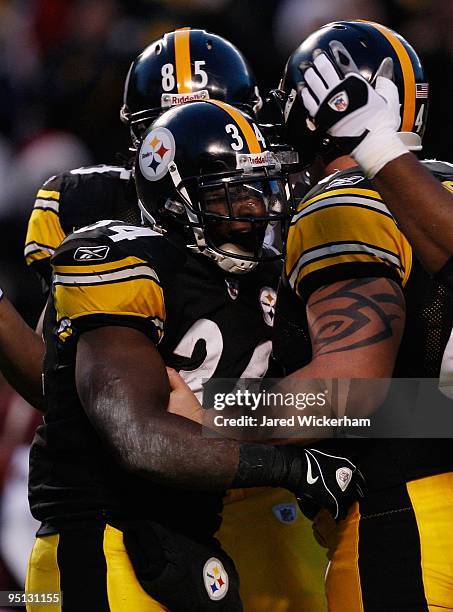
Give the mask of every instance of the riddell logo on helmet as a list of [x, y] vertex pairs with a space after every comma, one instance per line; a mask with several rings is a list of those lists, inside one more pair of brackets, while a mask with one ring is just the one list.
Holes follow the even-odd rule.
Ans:
[[202, 90], [187, 94], [167, 94], [169, 93], [162, 94], [161, 101], [161, 106], [164, 108], [181, 105], [189, 102], [207, 100], [209, 99], [209, 94], [208, 90]]
[[278, 163], [275, 157], [271, 152], [266, 151], [262, 153], [247, 154], [241, 153], [236, 153], [237, 165], [237, 169], [244, 169], [264, 166], [275, 165]]

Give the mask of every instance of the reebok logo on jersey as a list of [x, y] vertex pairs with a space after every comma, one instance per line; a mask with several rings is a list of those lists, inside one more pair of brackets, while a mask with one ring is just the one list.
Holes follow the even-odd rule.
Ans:
[[74, 261], [92, 261], [94, 260], [99, 261], [106, 259], [110, 248], [109, 246], [100, 246], [98, 247], [79, 247], [74, 254]]
[[365, 176], [357, 175], [353, 175], [353, 176], [336, 179], [329, 184], [329, 188], [334, 188], [344, 186], [352, 186], [357, 184], [360, 182], [365, 180]]
[[206, 590], [210, 599], [213, 600], [220, 600], [227, 594], [229, 582], [228, 575], [221, 562], [217, 558], [211, 557], [205, 564], [203, 570], [203, 577]]
[[337, 469], [336, 473], [336, 477], [337, 483], [341, 490], [345, 491], [349, 484], [352, 478], [352, 469], [344, 467]]
[[342, 91], [337, 93], [328, 101], [328, 105], [334, 110], [338, 112], [344, 112], [348, 108], [349, 104], [349, 99], [346, 91]]

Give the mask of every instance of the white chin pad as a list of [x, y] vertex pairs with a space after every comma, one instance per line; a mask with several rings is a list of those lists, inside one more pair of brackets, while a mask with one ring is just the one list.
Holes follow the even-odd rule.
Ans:
[[222, 257], [216, 260], [219, 266], [225, 271], [230, 273], [239, 274], [247, 273], [254, 269], [257, 265], [256, 261], [245, 260], [233, 257], [235, 255], [252, 257], [253, 253], [246, 251], [237, 245], [232, 243], [224, 243], [218, 248], [221, 250], [232, 254], [232, 256], [225, 255]]

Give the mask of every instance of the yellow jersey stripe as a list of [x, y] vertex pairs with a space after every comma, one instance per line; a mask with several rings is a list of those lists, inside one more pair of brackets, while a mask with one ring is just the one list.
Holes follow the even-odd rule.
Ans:
[[336, 205], [316, 210], [313, 214], [300, 218], [298, 222], [290, 227], [287, 240], [286, 261], [291, 269], [302, 253], [328, 244], [347, 243], [357, 241], [375, 246], [388, 251], [401, 253], [406, 250], [407, 242], [397, 226], [393, 218], [381, 214], [381, 212], [373, 209], [353, 206], [342, 206], [340, 210]]
[[178, 93], [192, 93], [192, 87], [191, 61], [190, 52], [190, 28], [176, 29], [174, 36], [175, 58], [177, 85]]
[[342, 206], [340, 211], [335, 205], [317, 210], [311, 214], [300, 218], [298, 222], [291, 226], [288, 236], [285, 263], [285, 270], [288, 277], [294, 274], [296, 267], [303, 267], [304, 275], [309, 262], [313, 270], [311, 253], [318, 251], [318, 256], [322, 256], [321, 250], [326, 250], [321, 260], [322, 264], [317, 264], [316, 269], [323, 267], [327, 268], [334, 264], [334, 257], [342, 255], [342, 251], [352, 251], [342, 263], [349, 261], [362, 261], [363, 254], [358, 253], [363, 247], [351, 248], [347, 245], [366, 245], [370, 253], [367, 257], [369, 261], [386, 262], [401, 271], [402, 281], [405, 285], [410, 273], [412, 262], [412, 249], [392, 217], [383, 214], [379, 211], [366, 207]]
[[330, 270], [334, 266], [339, 264], [360, 263], [383, 263], [397, 269], [402, 280], [403, 271], [402, 273], [398, 254], [393, 254], [364, 245], [355, 245], [350, 242], [349, 250], [345, 244], [345, 252], [337, 255], [333, 253], [326, 253], [327, 249], [320, 249], [311, 253], [302, 255], [297, 265], [289, 276], [289, 282], [292, 287], [296, 287], [301, 279], [313, 272], [324, 268]]
[[159, 282], [157, 275], [149, 266], [138, 266], [131, 268], [125, 268], [118, 270], [113, 270], [102, 273], [97, 272], [93, 274], [87, 272], [75, 275], [69, 274], [60, 275], [55, 268], [54, 280], [54, 284], [59, 284], [68, 286], [77, 285], [87, 285], [108, 284], [127, 281], [134, 278], [147, 278], [155, 282]]
[[56, 191], [52, 191], [41, 189], [40, 189], [37, 194], [36, 198], [43, 198], [59, 200], [60, 196], [60, 192]]
[[147, 278], [137, 278], [121, 282], [120, 286], [116, 283], [88, 285], [75, 284], [71, 286], [55, 283], [54, 288], [55, 303], [58, 320], [65, 318], [74, 319], [95, 314], [122, 315], [134, 316], [163, 321], [165, 320], [165, 308], [162, 288], [155, 282]]
[[91, 262], [88, 264], [75, 266], [75, 265], [68, 266], [60, 265], [56, 265], [54, 268], [58, 274], [70, 274], [77, 275], [101, 273], [116, 270], [120, 270], [126, 267], [129, 267], [140, 264], [146, 264], [146, 261], [134, 256], [129, 256], [119, 260], [100, 264], [96, 264]]
[[31, 252], [36, 251], [36, 247], [42, 247], [48, 257], [49, 250], [51, 254], [59, 246], [66, 236], [61, 226], [58, 215], [54, 211], [37, 208], [32, 211], [28, 225], [26, 237], [25, 256], [31, 255]]
[[297, 212], [304, 210], [308, 206], [313, 203], [323, 199], [328, 198], [335, 196], [346, 196], [353, 195], [366, 197], [371, 198], [382, 201], [382, 199], [380, 195], [377, 191], [368, 189], [354, 188], [344, 187], [346, 188], [341, 188], [327, 191], [317, 195], [307, 200], [302, 202], [298, 205]]
[[239, 111], [226, 103], [214, 100], [210, 100], [209, 103], [217, 105], [228, 113], [240, 129], [246, 141], [250, 153], [261, 153], [262, 149], [253, 128]]
[[347, 195], [321, 199], [312, 203], [299, 212], [292, 218], [291, 225], [296, 224], [301, 218], [311, 214], [321, 209], [329, 207], [354, 207], [365, 208], [377, 212], [394, 220], [388, 209], [382, 200], [373, 200], [369, 198], [365, 198], [358, 196]]
[[27, 264], [27, 265], [31, 265], [32, 263], [46, 259], [48, 259], [53, 255], [53, 251], [49, 249], [49, 250], [42, 249], [34, 252], [31, 252], [25, 255], [25, 260]]
[[415, 118], [416, 88], [414, 71], [410, 57], [404, 46], [397, 36], [388, 28], [378, 23], [365, 21], [370, 25], [376, 28], [389, 42], [393, 48], [399, 59], [403, 75], [404, 89], [404, 109], [402, 123], [400, 130], [409, 132], [413, 130]]

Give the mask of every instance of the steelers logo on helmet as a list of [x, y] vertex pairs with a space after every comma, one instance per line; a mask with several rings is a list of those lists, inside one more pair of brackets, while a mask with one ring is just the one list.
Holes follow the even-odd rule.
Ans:
[[160, 179], [167, 173], [169, 165], [174, 159], [176, 147], [173, 135], [167, 128], [159, 127], [150, 131], [144, 139], [141, 145], [139, 156], [140, 169], [145, 178], [151, 181], [156, 181]]
[[211, 557], [205, 564], [203, 570], [203, 577], [206, 590], [210, 599], [213, 600], [220, 600], [224, 598], [228, 591], [229, 582], [228, 575], [221, 562], [217, 558]]

